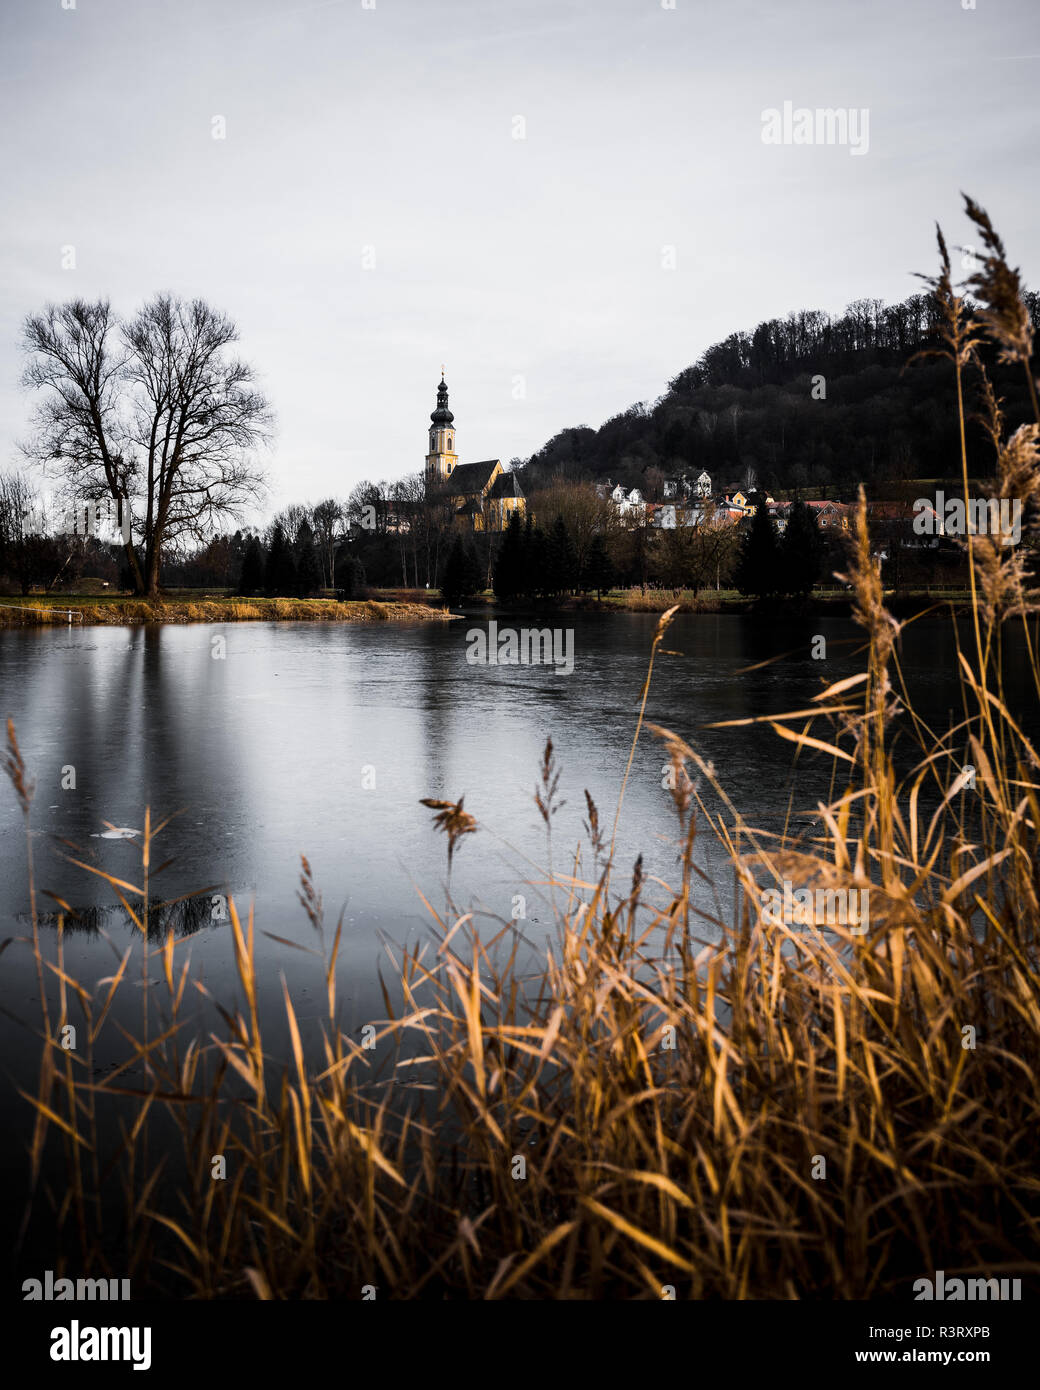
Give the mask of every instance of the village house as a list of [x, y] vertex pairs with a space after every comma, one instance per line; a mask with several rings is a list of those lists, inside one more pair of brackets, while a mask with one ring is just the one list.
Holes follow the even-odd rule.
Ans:
[[850, 506], [829, 500], [808, 501], [807, 506], [814, 514], [818, 527], [822, 530], [835, 530], [848, 531], [852, 510]]
[[693, 483], [685, 472], [679, 478], [665, 479], [663, 483], [662, 491], [664, 499], [677, 498], [681, 495], [683, 499], [688, 499], [693, 496], [699, 499], [705, 499], [711, 497], [711, 479], [709, 474], [703, 470]]
[[[921, 503], [911, 503], [907, 501], [875, 501], [867, 504], [867, 515], [871, 531], [890, 543], [897, 540], [904, 549], [935, 549], [946, 538], [944, 521], [931, 503], [923, 499]], [[930, 522], [929, 530], [925, 535], [914, 530], [915, 506], [919, 512], [922, 507]]]

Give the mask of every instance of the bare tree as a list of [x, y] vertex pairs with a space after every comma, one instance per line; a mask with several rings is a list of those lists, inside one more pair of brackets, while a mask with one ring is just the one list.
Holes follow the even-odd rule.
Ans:
[[418, 558], [425, 534], [425, 501], [426, 497], [425, 476], [422, 470], [405, 476], [393, 485], [391, 499], [393, 518], [393, 527], [396, 533], [402, 569], [402, 583], [406, 588], [408, 584], [408, 558], [412, 563], [412, 583], [418, 588]]
[[34, 512], [38, 504], [37, 495], [25, 474], [19, 471], [0, 475], [0, 569], [17, 577], [22, 593], [28, 594], [30, 586], [28, 569], [25, 563], [28, 541], [34, 530]]
[[557, 516], [562, 516], [574, 545], [580, 570], [586, 565], [594, 537], [599, 533], [607, 537], [621, 528], [622, 524], [617, 507], [609, 498], [601, 498], [591, 484], [570, 482], [557, 475], [548, 486], [532, 496], [529, 505], [539, 525], [548, 530]]
[[373, 482], [369, 480], [363, 480], [354, 487], [348, 497], [346, 507], [346, 518], [352, 527], [378, 534], [385, 534], [387, 528], [389, 509], [389, 500], [387, 486], [384, 482]]
[[72, 537], [51, 535], [41, 496], [27, 475], [22, 472], [0, 473], [0, 571], [17, 579], [22, 595], [27, 595], [33, 586], [43, 582], [49, 591], [73, 556], [75, 545]]
[[663, 496], [665, 477], [661, 468], [657, 465], [653, 465], [646, 469], [644, 477], [646, 490], [646, 500], [654, 502], [660, 501]]
[[307, 507], [294, 502], [277, 514], [273, 519], [270, 527], [280, 526], [290, 546], [295, 549], [299, 541], [301, 529], [305, 522], [309, 523], [310, 513]]
[[157, 596], [163, 551], [187, 536], [201, 541], [217, 522], [234, 516], [263, 489], [262, 477], [250, 461], [251, 452], [267, 440], [272, 417], [267, 402], [255, 386], [252, 368], [227, 353], [238, 337], [234, 322], [199, 299], [186, 301], [162, 293], [144, 305], [129, 323], [121, 323], [106, 301], [75, 300], [26, 318], [23, 343], [29, 356], [24, 384], [47, 393], [36, 412], [36, 432], [24, 452], [62, 475], [71, 494], [88, 500], [109, 496], [129, 510], [132, 520], [124, 534], [126, 557], [137, 593]]
[[335, 552], [340, 538], [344, 516], [344, 510], [342, 504], [334, 498], [327, 498], [315, 505], [311, 511], [312, 524], [321, 561], [323, 582], [324, 587], [333, 587], [335, 582], [334, 575]]

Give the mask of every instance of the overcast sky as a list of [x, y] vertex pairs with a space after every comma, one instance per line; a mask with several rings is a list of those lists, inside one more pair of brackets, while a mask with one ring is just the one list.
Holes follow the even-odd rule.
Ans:
[[[14, 463], [32, 403], [20, 386], [19, 323], [48, 300], [104, 296], [128, 312], [158, 288], [204, 297], [233, 316], [278, 416], [269, 506], [347, 493], [360, 478], [396, 477], [421, 467], [441, 361], [445, 362], [461, 460], [526, 457], [566, 425], [596, 425], [637, 400], [651, 400], [713, 340], [803, 306], [835, 311], [861, 295], [896, 300], [919, 288], [910, 272], [933, 269], [936, 218], [955, 244], [970, 239], [957, 192], [967, 190], [989, 210], [1029, 284], [1040, 284], [1036, 230], [1040, 3], [1029, 0], [877, 0], [651, 0], [409, 0], [124, 0], [4, 1], [0, 13], [0, 96], [4, 125], [0, 211], [0, 464]], [[785, 104], [870, 112], [866, 153], [839, 146], [764, 144], [763, 111]], [[75, 247], [75, 270], [61, 269], [65, 246]], [[226, 139], [212, 139], [215, 116], [226, 121]]]

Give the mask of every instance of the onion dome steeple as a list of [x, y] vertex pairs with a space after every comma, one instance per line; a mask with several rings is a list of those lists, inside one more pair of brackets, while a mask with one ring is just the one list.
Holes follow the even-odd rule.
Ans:
[[454, 417], [448, 406], [448, 389], [445, 382], [442, 368], [442, 377], [438, 387], [437, 408], [431, 415], [431, 421], [436, 425], [448, 425], [453, 423]]
[[455, 451], [454, 417], [448, 405], [448, 390], [444, 377], [444, 366], [442, 366], [437, 398], [437, 407], [431, 415], [431, 424], [429, 428], [429, 449], [426, 460], [427, 478], [442, 481], [451, 475], [458, 463], [458, 456]]

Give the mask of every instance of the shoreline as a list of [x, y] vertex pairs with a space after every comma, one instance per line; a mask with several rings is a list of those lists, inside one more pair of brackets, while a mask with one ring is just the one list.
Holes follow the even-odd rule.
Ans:
[[219, 623], [261, 621], [297, 621], [327, 623], [365, 624], [386, 622], [449, 621], [454, 617], [444, 608], [434, 608], [425, 604], [395, 601], [268, 598], [206, 598], [194, 599], [172, 598], [155, 601], [134, 598], [100, 599], [70, 596], [64, 603], [53, 602], [45, 595], [31, 595], [22, 600], [8, 598], [0, 599], [0, 627], [12, 628], [81, 625], [141, 626], [155, 624]]
[[[350, 600], [216, 596], [200, 598], [173, 596], [154, 601], [138, 598], [71, 595], [58, 602], [46, 594], [0, 598], [0, 628], [59, 626], [72, 624], [124, 626], [265, 621], [285, 621], [360, 624], [379, 622], [445, 622], [494, 616], [527, 614], [546, 617], [579, 613], [605, 616], [635, 613], [659, 614], [676, 605], [682, 615], [762, 617], [848, 616], [851, 612], [851, 594], [833, 592], [816, 594], [803, 602], [773, 601], [761, 604], [730, 591], [722, 595], [658, 590], [615, 591], [601, 599], [578, 595], [560, 601], [500, 603], [489, 595], [469, 599], [453, 613], [439, 596], [437, 606], [404, 590], [408, 597], [396, 599], [385, 589], [366, 599]], [[957, 590], [940, 593], [906, 593], [885, 595], [893, 615], [903, 618], [931, 610], [957, 613], [970, 612], [970, 594]]]
[[[674, 606], [682, 616], [742, 616], [773, 620], [778, 618], [817, 616], [851, 616], [853, 595], [846, 593], [817, 594], [802, 602], [775, 600], [761, 604], [736, 594], [695, 597], [689, 590], [677, 595], [670, 591], [650, 590], [646, 594], [629, 592], [615, 593], [601, 600], [581, 596], [556, 602], [525, 601], [506, 603], [477, 599], [467, 600], [462, 607], [466, 617], [507, 614], [553, 615], [592, 614], [605, 616], [638, 613], [659, 615]], [[906, 617], [931, 611], [969, 614], [971, 610], [970, 593], [952, 590], [945, 593], [920, 593], [886, 594], [886, 605], [895, 616]]]

